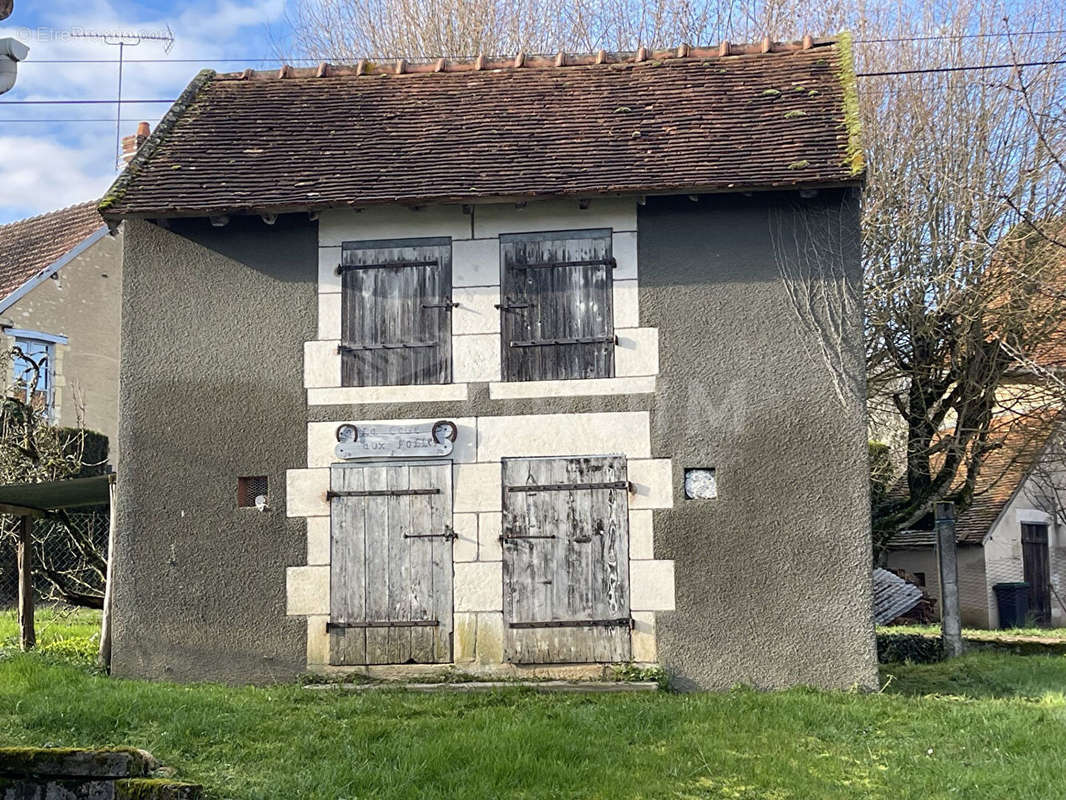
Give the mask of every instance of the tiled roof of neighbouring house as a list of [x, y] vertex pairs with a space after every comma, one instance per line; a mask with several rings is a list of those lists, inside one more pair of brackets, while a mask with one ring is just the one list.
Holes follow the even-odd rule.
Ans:
[[5, 298], [31, 278], [67, 253], [96, 231], [102, 228], [104, 224], [96, 210], [97, 203], [92, 201], [0, 226], [0, 299]]
[[395, 62], [223, 74], [199, 73], [100, 204], [106, 217], [268, 212], [390, 203], [423, 203], [627, 193], [680, 193], [856, 184], [862, 178], [850, 49], [842, 42], [805, 41], [620, 54], [568, 55], [419, 63]]
[[[976, 482], [972, 504], [958, 514], [956, 522], [956, 539], [959, 544], [981, 545], [993, 526], [1020, 486], [1031, 473], [1061, 417], [1047, 414], [1028, 416], [1003, 414], [998, 424], [1007, 428], [1002, 446], [992, 451], [986, 456]], [[892, 537], [888, 546], [892, 549], [907, 549], [929, 547], [935, 544], [935, 535], [932, 531], [914, 530], [900, 532]]]

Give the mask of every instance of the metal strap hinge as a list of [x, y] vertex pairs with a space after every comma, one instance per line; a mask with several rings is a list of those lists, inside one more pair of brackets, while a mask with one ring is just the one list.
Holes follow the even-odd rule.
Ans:
[[380, 620], [378, 621], [334, 622], [326, 622], [326, 629], [327, 633], [333, 630], [379, 628], [400, 627], [438, 627], [440, 624], [439, 620]]
[[528, 340], [510, 340], [509, 346], [518, 348], [531, 347], [538, 347], [558, 345], [566, 345], [587, 344], [610, 343], [617, 344], [617, 335], [611, 335], [609, 336], [581, 337], [570, 337], [546, 339]]
[[610, 489], [625, 489], [632, 492], [633, 488], [631, 483], [627, 481], [612, 481], [614, 482], [590, 483], [564, 483], [537, 485], [519, 485], [506, 487], [508, 492], [566, 491], [571, 490]]
[[379, 343], [359, 344], [343, 343], [338, 345], [338, 353], [345, 353], [384, 350], [412, 349], [436, 347], [440, 342], [435, 341], [430, 342], [413, 342]]
[[617, 268], [617, 263], [616, 259], [612, 257], [607, 258], [566, 261], [545, 262], [528, 264], [514, 264], [508, 265], [514, 269], [537, 269], [604, 266], [611, 268]]
[[426, 489], [400, 489], [378, 490], [330, 490], [326, 492], [327, 501], [338, 497], [373, 497], [386, 496], [424, 495], [441, 494], [440, 488], [428, 488]]
[[391, 268], [418, 268], [435, 267], [439, 265], [438, 260], [433, 260], [379, 263], [369, 264], [356, 264], [352, 265], [340, 264], [335, 268], [335, 273], [339, 275], [346, 271]]
[[449, 298], [443, 301], [432, 303], [422, 303], [421, 306], [424, 309], [439, 309], [450, 310], [459, 307], [460, 303], [451, 301]]
[[534, 622], [514, 622], [508, 623], [508, 628], [517, 629], [554, 628], [585, 627], [628, 627], [632, 628], [633, 622], [629, 616], [624, 618], [584, 620], [557, 620]]

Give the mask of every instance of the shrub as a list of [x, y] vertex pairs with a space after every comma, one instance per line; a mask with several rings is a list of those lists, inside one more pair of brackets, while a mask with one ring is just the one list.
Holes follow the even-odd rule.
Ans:
[[939, 638], [914, 634], [877, 633], [877, 654], [879, 663], [907, 662], [914, 663], [935, 663], [943, 660], [943, 649], [942, 642]]

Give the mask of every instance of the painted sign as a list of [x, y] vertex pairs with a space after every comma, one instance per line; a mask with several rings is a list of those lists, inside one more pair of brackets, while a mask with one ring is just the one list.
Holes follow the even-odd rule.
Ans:
[[336, 457], [347, 460], [366, 458], [390, 458], [441, 457], [451, 455], [457, 432], [457, 426], [451, 421], [444, 420], [433, 423], [389, 425], [384, 424], [342, 425], [337, 429], [338, 443], [335, 448]]

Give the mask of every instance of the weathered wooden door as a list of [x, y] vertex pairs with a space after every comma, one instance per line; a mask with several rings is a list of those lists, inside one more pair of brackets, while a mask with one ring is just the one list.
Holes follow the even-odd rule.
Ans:
[[451, 464], [407, 464], [379, 465], [335, 465], [331, 473], [331, 571], [330, 664], [339, 665], [388, 664], [449, 662], [452, 658], [452, 583]]
[[507, 235], [500, 236], [503, 271], [502, 294], [503, 380], [522, 381], [611, 377], [614, 373], [614, 336], [612, 312], [612, 279], [613, 261], [610, 230], [597, 230]]
[[1021, 535], [1024, 579], [1029, 585], [1029, 611], [1037, 625], [1051, 625], [1050, 573], [1048, 533], [1048, 526], [1044, 524], [1023, 523]]
[[509, 459], [503, 460], [503, 548], [505, 659], [517, 663], [564, 663], [629, 661], [630, 655], [629, 553], [628, 542], [628, 482], [624, 456]]

